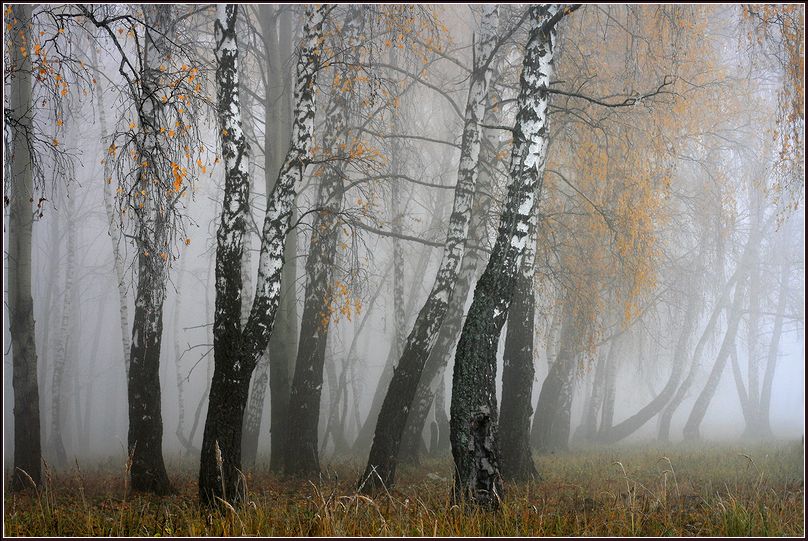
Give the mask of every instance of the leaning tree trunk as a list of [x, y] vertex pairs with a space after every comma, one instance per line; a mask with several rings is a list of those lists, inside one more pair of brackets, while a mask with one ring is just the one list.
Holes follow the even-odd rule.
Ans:
[[699, 428], [717, 388], [728, 358], [735, 345], [735, 341], [739, 324], [742, 314], [746, 277], [746, 273], [742, 278], [737, 282], [732, 305], [730, 309], [728, 326], [720, 349], [707, 381], [696, 401], [684, 427], [683, 432], [685, 440], [695, 440], [700, 438]]
[[473, 299], [457, 346], [453, 377], [450, 420], [452, 449], [455, 467], [454, 500], [467, 500], [486, 508], [497, 508], [502, 489], [498, 463], [496, 379], [496, 355], [499, 336], [507, 315], [517, 276], [528, 239], [530, 217], [535, 211], [542, 192], [537, 185], [542, 175], [547, 156], [547, 114], [549, 103], [548, 91], [553, 65], [553, 50], [555, 43], [554, 15], [558, 14], [558, 6], [535, 5], [530, 7], [530, 30], [524, 57], [510, 166], [511, 180], [496, 242], [488, 263], [476, 286]]
[[[384, 398], [393, 376], [395, 364], [400, 359], [405, 339], [404, 333], [408, 317], [414, 311], [410, 308], [416, 295], [410, 295], [410, 301], [405, 309], [404, 296], [405, 284], [403, 247], [398, 237], [402, 232], [403, 217], [406, 213], [406, 205], [401, 205], [401, 186], [398, 178], [401, 173], [401, 145], [397, 138], [392, 138], [389, 143], [390, 165], [389, 172], [392, 180], [390, 199], [390, 221], [392, 236], [393, 279], [392, 283], [393, 299], [393, 335], [382, 372], [377, 382], [368, 413], [354, 443], [353, 448], [355, 454], [362, 455], [369, 451]], [[428, 262], [431, 248], [424, 247], [415, 270], [413, 283], [420, 280]], [[391, 114], [391, 129], [393, 133], [401, 133], [399, 109], [395, 107]], [[393, 47], [389, 53], [389, 63], [394, 66], [398, 65], [397, 49]], [[441, 212], [434, 212], [432, 216], [432, 224], [438, 223]]]
[[774, 374], [778, 360], [779, 346], [783, 328], [784, 315], [789, 297], [789, 283], [790, 261], [786, 255], [785, 260], [781, 265], [780, 288], [771, 339], [767, 355], [767, 361], [761, 394], [760, 407], [760, 430], [759, 437], [763, 438], [772, 437], [770, 415], [770, 409]]
[[[567, 395], [571, 394], [571, 384], [575, 369], [576, 357], [577, 330], [572, 314], [573, 307], [566, 300], [563, 310], [559, 349], [555, 360], [550, 367], [547, 376], [542, 384], [537, 403], [535, 421], [538, 445], [537, 450], [542, 453], [550, 453], [567, 449], [568, 440], [562, 436], [569, 433], [569, 419], [565, 415], [567, 408]], [[566, 429], [563, 427], [565, 419], [567, 424]]]
[[323, 20], [329, 7], [308, 7], [296, 77], [296, 103], [292, 142], [277, 181], [268, 197], [267, 209], [263, 227], [255, 295], [249, 317], [242, 330], [241, 319], [241, 263], [249, 197], [248, 150], [242, 127], [238, 87], [238, 50], [236, 35], [237, 5], [219, 5], [214, 25], [216, 40], [217, 113], [222, 135], [222, 152], [225, 164], [225, 190], [220, 223], [217, 235], [216, 274], [216, 303], [214, 315], [214, 368], [201, 454], [199, 481], [200, 500], [205, 504], [212, 505], [222, 501], [236, 503], [245, 499], [245, 489], [241, 472], [241, 450], [243, 419], [252, 372], [268, 344], [280, 298], [280, 281], [284, 265], [283, 254], [296, 191], [310, 158], [314, 127], [316, 74], [319, 69]]
[[[297, 318], [296, 279], [297, 233], [293, 228], [287, 235], [284, 257], [290, 264], [284, 266], [281, 282], [281, 296], [276, 317], [275, 328], [266, 351], [259, 362], [253, 377], [245, 418], [242, 450], [244, 467], [253, 467], [256, 458], [264, 410], [266, 391], [270, 388], [270, 470], [276, 472], [282, 471], [285, 443], [288, 431], [287, 424], [291, 373], [297, 353]], [[289, 147], [292, 113], [290, 75], [284, 70], [285, 62], [292, 54], [292, 26], [290, 9], [274, 8], [263, 3], [258, 9], [268, 67], [265, 109], [264, 157], [266, 194], [271, 193]]]
[[[483, 241], [491, 203], [490, 195], [493, 184], [493, 174], [483, 166], [479, 173], [478, 188], [475, 200], [467, 243], [453, 295], [436, 343], [430, 354], [422, 373], [413, 403], [410, 409], [399, 455], [400, 461], [412, 464], [418, 464], [424, 426], [436, 395], [436, 386], [443, 383], [443, 375], [459, 336], [465, 313], [466, 302], [476, 277], [481, 255], [479, 248]], [[481, 153], [480, 163], [490, 163], [497, 152], [488, 137], [484, 137]], [[439, 421], [438, 447], [448, 443], [448, 422], [444, 428]], [[498, 115], [493, 113], [490, 102], [483, 120], [488, 124], [498, 124]]]
[[686, 422], [683, 432], [684, 438], [688, 440], [699, 439], [699, 426], [704, 417], [716, 390], [728, 358], [734, 346], [738, 328], [742, 314], [745, 286], [751, 266], [756, 259], [762, 234], [763, 228], [754, 228], [752, 232], [731, 279], [725, 288], [718, 305], [722, 305], [729, 294], [730, 283], [735, 283], [735, 289], [732, 304], [728, 309], [728, 321], [726, 333], [717, 357], [707, 381], [695, 403]]
[[401, 440], [405, 428], [408, 412], [413, 400], [423, 368], [436, 341], [453, 293], [463, 255], [471, 217], [471, 212], [478, 174], [478, 166], [481, 138], [480, 131], [492, 69], [491, 64], [495, 51], [498, 10], [496, 6], [485, 6], [481, 24], [480, 38], [475, 45], [475, 65], [472, 73], [466, 108], [460, 160], [452, 213], [450, 217], [444, 252], [433, 287], [413, 326], [395, 370], [379, 414], [369, 457], [360, 485], [366, 490], [393, 485]]
[[[17, 47], [11, 47], [12, 65], [19, 69], [11, 82], [10, 113], [14, 115], [17, 129], [12, 129], [12, 155], [10, 187], [10, 211], [8, 239], [8, 306], [13, 365], [14, 415], [14, 467], [11, 483], [12, 491], [31, 487], [31, 480], [35, 486], [41, 485], [41, 462], [40, 409], [35, 338], [35, 326], [31, 288], [31, 249], [33, 218], [32, 202], [34, 198], [32, 160], [27, 137], [32, 127], [32, 110], [31, 63], [28, 56], [23, 56]], [[12, 9], [14, 20], [12, 35], [22, 34], [28, 44], [30, 37], [29, 25], [33, 8], [29, 5], [14, 5]]]
[[[395, 330], [392, 343], [390, 344], [382, 373], [377, 383], [369, 411], [364, 423], [361, 427], [353, 446], [353, 454], [362, 454], [369, 451], [381, 407], [387, 390], [392, 379], [395, 363], [400, 357], [403, 344], [403, 329], [414, 311], [416, 295], [411, 295], [405, 306], [404, 299], [403, 255], [400, 245], [396, 242], [394, 237], [391, 266], [393, 270], [393, 305]], [[428, 266], [433, 246], [424, 246], [414, 267], [412, 287], [417, 288]], [[438, 229], [442, 226], [443, 214], [440, 200], [439, 200], [429, 226], [428, 230]], [[392, 197], [394, 216], [398, 214], [397, 209], [401, 208], [397, 197]], [[393, 228], [398, 227], [394, 217]], [[407, 211], [405, 205], [401, 212]]]
[[536, 213], [531, 216], [529, 240], [514, 289], [514, 296], [508, 318], [502, 379], [502, 404], [500, 414], [500, 428], [501, 470], [504, 479], [514, 481], [526, 481], [539, 476], [532, 458], [530, 446], [530, 436], [532, 408], [531, 397], [534, 378], [534, 362], [533, 343], [535, 308], [535, 295], [533, 283], [535, 265], [536, 225]]
[[[330, 107], [326, 111], [322, 148], [338, 160], [325, 167], [318, 195], [319, 206], [323, 209], [315, 215], [305, 269], [307, 279], [297, 357], [290, 395], [288, 416], [295, 421], [289, 423], [284, 465], [285, 473], [294, 475], [319, 475], [318, 430], [325, 355], [332, 312], [337, 310], [336, 288], [332, 284], [332, 272], [335, 266], [337, 242], [340, 228], [339, 221], [344, 189], [345, 165], [351, 143], [349, 129], [355, 98], [343, 91], [340, 85], [335, 85]], [[363, 10], [356, 5], [348, 10], [342, 29], [349, 51], [334, 80], [350, 80], [353, 76], [352, 66], [357, 63], [359, 38], [363, 28]]]
[[[647, 404], [636, 413], [623, 421], [600, 432], [597, 440], [608, 444], [615, 443], [627, 437], [638, 430], [661, 411], [669, 403], [681, 381], [689, 353], [688, 346], [691, 336], [695, 330], [698, 313], [698, 306], [701, 296], [695, 291], [691, 290], [688, 294], [687, 306], [683, 315], [682, 326], [673, 353], [673, 367], [669, 378], [664, 388]], [[700, 254], [694, 267], [701, 270], [702, 255], [705, 250], [700, 250]], [[693, 287], [692, 281], [689, 287]]]
[[717, 300], [710, 317], [694, 349], [688, 373], [663, 411], [660, 416], [658, 430], [658, 440], [665, 442], [669, 441], [670, 433], [670, 427], [673, 415], [684, 400], [687, 393], [694, 383], [701, 363], [702, 352], [711, 338], [718, 324], [719, 319], [729, 299], [733, 286], [741, 275], [741, 270], [738, 266], [733, 275], [722, 288], [721, 294]]

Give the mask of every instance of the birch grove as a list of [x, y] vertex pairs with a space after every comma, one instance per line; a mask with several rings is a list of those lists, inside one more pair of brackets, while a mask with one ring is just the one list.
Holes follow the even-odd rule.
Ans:
[[[4, 6], [5, 427], [8, 535], [103, 532], [112, 518], [119, 534], [222, 535], [576, 534], [580, 520], [547, 521], [547, 510], [568, 506], [598, 534], [692, 534], [692, 524], [721, 525], [720, 535], [740, 529], [710, 487], [730, 471], [739, 478], [728, 494], [750, 517], [748, 534], [794, 534], [800, 486], [793, 459], [803, 447], [804, 374], [804, 7], [795, 5], [393, 4], [17, 4]], [[614, 474], [637, 487], [615, 506], [603, 481]], [[734, 462], [739, 447], [760, 470], [754, 490], [741, 490], [748, 472]], [[706, 503], [683, 525], [674, 510], [696, 496]], [[77, 486], [84, 506], [79, 520], [61, 506]]]

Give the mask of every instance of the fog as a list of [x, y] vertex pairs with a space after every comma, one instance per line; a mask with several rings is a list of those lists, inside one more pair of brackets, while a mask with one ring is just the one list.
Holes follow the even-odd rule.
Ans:
[[[278, 298], [249, 312], [262, 280], [267, 201], [281, 188], [286, 152], [301, 134], [291, 123], [302, 107], [298, 60], [307, 43], [305, 6], [240, 6], [236, 19], [241, 127], [228, 130], [217, 60], [215, 6], [174, 6], [170, 25], [149, 54], [143, 24], [155, 6], [33, 7], [31, 40], [51, 55], [46, 68], [30, 43], [27, 63], [13, 55], [19, 39], [7, 32], [4, 62], [34, 66], [31, 154], [33, 219], [30, 274], [40, 426], [15, 425], [15, 355], [10, 298], [12, 254], [4, 247], [4, 461], [7, 479], [14, 469], [15, 431], [40, 431], [42, 459], [54, 470], [103, 464], [122, 469], [133, 452], [129, 420], [130, 397], [154, 393], [153, 380], [128, 381], [124, 352], [129, 347], [134, 368], [145, 336], [135, 329], [143, 261], [143, 200], [166, 211], [157, 223], [165, 287], [157, 349], [163, 456], [168, 470], [200, 467], [215, 367], [237, 346], [214, 347], [214, 321], [227, 315], [224, 280], [216, 277], [217, 253], [225, 253], [223, 205], [229, 172], [248, 175], [249, 203], [240, 266], [240, 352], [253, 316], [273, 327], [248, 379], [249, 396], [222, 390], [259, 418], [254, 463], [241, 443], [239, 468], [270, 468], [274, 439], [296, 441], [315, 458], [315, 470], [348, 461], [363, 465], [384, 436], [375, 423], [392, 379], [402, 353], [418, 346], [410, 332], [427, 322], [421, 308], [428, 302], [452, 232], [460, 235], [461, 258], [477, 258], [462, 300], [447, 292], [448, 312], [459, 302], [463, 312], [453, 336], [439, 338], [452, 321], [439, 321], [413, 382], [431, 397], [416, 454], [449, 456], [450, 416], [461, 409], [456, 351], [478, 352], [489, 346], [456, 346], [484, 327], [497, 353], [492, 379], [478, 382], [496, 389], [493, 420], [507, 433], [503, 386], [508, 333], [525, 328], [530, 364], [515, 379], [532, 378], [529, 419], [518, 426], [534, 453], [555, 453], [608, 445], [800, 439], [804, 433], [804, 122], [801, 87], [790, 88], [794, 56], [783, 40], [757, 38], [762, 23], [735, 6], [584, 6], [562, 17], [554, 36], [545, 155], [540, 164], [528, 244], [508, 277], [490, 283], [513, 284], [526, 272], [529, 286], [503, 298], [508, 323], [474, 327], [468, 321], [506, 218], [516, 161], [513, 136], [524, 91], [523, 62], [531, 25], [526, 6], [501, 5], [481, 126], [475, 195], [465, 227], [449, 224], [455, 199], [475, 61], [472, 45], [486, 40], [482, 6], [391, 6], [329, 7], [318, 46], [322, 56], [313, 85], [313, 143], [293, 193]], [[142, 188], [137, 166], [149, 136], [138, 139], [145, 112], [134, 104], [123, 54], [178, 72], [163, 120], [192, 127], [157, 140], [168, 148], [164, 162], [150, 165], [167, 187]], [[21, 197], [10, 151], [20, 153], [15, 121], [4, 121], [4, 246], [15, 244], [9, 198]], [[286, 424], [272, 416], [274, 385], [310, 401], [286, 407]], [[5, 72], [5, 116], [16, 114], [13, 94], [21, 69]], [[318, 408], [316, 438], [293, 434], [312, 408]], [[452, 345], [429, 377], [429, 354], [444, 338]], [[247, 162], [229, 169], [240, 136], [249, 147]], [[310, 345], [308, 381], [294, 370]], [[307, 322], [307, 286], [321, 308]], [[269, 366], [275, 354], [288, 358], [284, 367]], [[663, 435], [659, 423], [669, 409], [670, 428]], [[555, 419], [547, 429], [536, 418], [542, 413]], [[351, 105], [341, 122], [327, 116]], [[506, 320], [498, 307], [484, 321]], [[413, 386], [404, 412], [416, 409]], [[314, 246], [321, 263], [306, 265]], [[340, 187], [326, 188], [336, 169]], [[464, 270], [455, 269], [450, 282], [460, 283]]]

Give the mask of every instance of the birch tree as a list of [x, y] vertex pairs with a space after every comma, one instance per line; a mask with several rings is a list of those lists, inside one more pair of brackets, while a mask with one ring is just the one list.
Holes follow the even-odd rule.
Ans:
[[523, 62], [517, 115], [514, 128], [510, 170], [511, 180], [496, 242], [488, 263], [474, 290], [474, 296], [457, 346], [453, 378], [450, 417], [452, 452], [455, 464], [454, 499], [469, 500], [483, 507], [497, 507], [502, 489], [498, 463], [497, 434], [497, 406], [495, 380], [497, 343], [512, 298], [515, 281], [528, 239], [529, 221], [541, 192], [537, 187], [545, 166], [548, 139], [547, 134], [548, 89], [552, 72], [556, 25], [565, 12], [556, 5], [541, 4], [529, 7], [530, 29]]
[[291, 208], [297, 189], [310, 158], [314, 125], [316, 76], [320, 63], [323, 20], [329, 10], [328, 6], [308, 7], [296, 75], [294, 121], [290, 148], [268, 201], [262, 232], [256, 291], [246, 324], [241, 326], [242, 290], [241, 271], [243, 244], [249, 202], [248, 148], [242, 126], [239, 96], [238, 46], [236, 36], [237, 5], [219, 5], [214, 23], [216, 64], [217, 108], [225, 170], [225, 190], [217, 239], [216, 266], [216, 298], [214, 316], [214, 368], [203, 440], [199, 480], [200, 500], [209, 505], [219, 501], [238, 502], [243, 499], [245, 489], [240, 470], [243, 418], [252, 373], [270, 338], [280, 297], [280, 284], [286, 235], [290, 226]]
[[343, 91], [343, 82], [352, 80], [352, 66], [359, 62], [358, 46], [364, 20], [364, 11], [354, 5], [348, 11], [342, 30], [348, 52], [341, 67], [336, 70], [334, 94], [326, 112], [322, 148], [336, 160], [326, 165], [318, 191], [318, 205], [321, 209], [314, 218], [306, 267], [306, 285], [298, 351], [290, 396], [288, 416], [295, 421], [289, 423], [285, 452], [284, 470], [289, 474], [319, 474], [318, 430], [323, 373], [330, 320], [330, 311], [336, 301], [333, 297], [332, 275], [335, 262], [344, 187], [346, 161], [351, 144], [349, 128], [357, 97]]
[[481, 123], [484, 113], [488, 88], [492, 72], [492, 59], [496, 50], [498, 11], [497, 6], [485, 6], [480, 26], [480, 37], [475, 46], [475, 65], [472, 73], [465, 113], [463, 137], [457, 183], [443, 255], [433, 287], [410, 332], [381, 408], [367, 465], [359, 485], [366, 490], [381, 486], [391, 486], [394, 480], [400, 446], [408, 415], [424, 365], [438, 337], [438, 332], [448, 309], [462, 260], [471, 217], [471, 212], [478, 174], [478, 164], [481, 141]]
[[[283, 469], [285, 443], [288, 431], [287, 424], [291, 374], [297, 354], [298, 321], [297, 310], [297, 266], [294, 262], [297, 255], [297, 232], [293, 228], [287, 235], [284, 260], [291, 263], [284, 266], [281, 281], [281, 297], [276, 315], [275, 328], [264, 356], [258, 364], [252, 382], [245, 420], [243, 443], [243, 458], [245, 466], [253, 465], [256, 457], [264, 410], [266, 391], [270, 389], [270, 470], [277, 473]], [[292, 103], [291, 74], [285, 68], [286, 62], [293, 54], [292, 37], [293, 29], [292, 6], [274, 6], [263, 4], [258, 7], [258, 16], [268, 68], [265, 84], [265, 107], [264, 160], [266, 193], [271, 193], [289, 146], [292, 124]]]

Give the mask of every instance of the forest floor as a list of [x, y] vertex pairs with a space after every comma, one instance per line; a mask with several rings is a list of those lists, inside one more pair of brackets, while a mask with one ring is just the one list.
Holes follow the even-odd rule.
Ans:
[[331, 464], [319, 482], [292, 480], [259, 471], [248, 476], [249, 501], [238, 510], [210, 511], [197, 505], [196, 471], [169, 463], [172, 476], [179, 494], [164, 498], [126, 493], [123, 470], [75, 468], [60, 475], [50, 475], [45, 487], [37, 493], [4, 495], [4, 534], [14, 536], [385, 536], [783, 536], [804, 536], [804, 446], [801, 441], [746, 445], [599, 448], [539, 457], [535, 460], [543, 479], [519, 485], [508, 483], [499, 513], [479, 512], [450, 506], [451, 457], [425, 461], [419, 468], [400, 467], [396, 489], [371, 498], [356, 494], [354, 489], [360, 470], [360, 462]]

